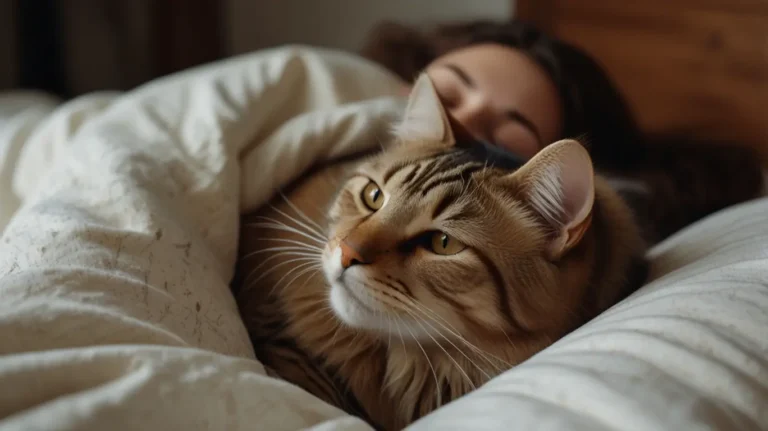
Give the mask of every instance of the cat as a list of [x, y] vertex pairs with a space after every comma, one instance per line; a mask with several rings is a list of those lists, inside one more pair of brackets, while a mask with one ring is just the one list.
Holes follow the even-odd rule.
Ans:
[[237, 299], [260, 361], [270, 372], [383, 429], [399, 429], [448, 402], [467, 393], [537, 353], [631, 293], [643, 281], [645, 244], [630, 209], [600, 175], [595, 175], [588, 153], [578, 141], [564, 140], [549, 145], [525, 163], [491, 146], [466, 139], [446, 112], [428, 76], [422, 75], [413, 87], [404, 118], [397, 128], [395, 143], [376, 155], [333, 165], [307, 177], [285, 196], [243, 219]]

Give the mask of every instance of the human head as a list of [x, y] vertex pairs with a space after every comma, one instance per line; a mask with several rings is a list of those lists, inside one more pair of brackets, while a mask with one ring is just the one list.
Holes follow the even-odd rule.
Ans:
[[[580, 138], [588, 148], [597, 165], [608, 163], [618, 168], [639, 157], [640, 133], [625, 102], [607, 75], [597, 63], [580, 49], [546, 35], [531, 25], [517, 21], [499, 22], [477, 21], [468, 23], [444, 25], [429, 33], [423, 33], [397, 24], [384, 24], [373, 33], [363, 54], [389, 68], [406, 80], [412, 80], [418, 73], [450, 60], [467, 64], [481, 56], [483, 50], [498, 64], [505, 63], [503, 58], [494, 58], [488, 48], [507, 49], [506, 63], [510, 70], [495, 71], [491, 74], [494, 79], [504, 81], [503, 72], [509, 73], [509, 81], [494, 85], [495, 90], [514, 89], [519, 93], [524, 89], [542, 91], [542, 98], [536, 101], [544, 106], [530, 106], [531, 95], [519, 98], [527, 111], [551, 112], [559, 121], [555, 140], [542, 135], [544, 141], [552, 141], [563, 138]], [[552, 85], [548, 91], [546, 81], [515, 80], [515, 73], [523, 72], [528, 78], [538, 72]], [[552, 89], [558, 96], [552, 98]]]
[[563, 107], [557, 88], [544, 70], [524, 53], [497, 43], [482, 43], [451, 51], [437, 58], [427, 66], [426, 70], [439, 94], [444, 106], [461, 125], [479, 139], [496, 144], [525, 158], [530, 158], [545, 146], [562, 137]]

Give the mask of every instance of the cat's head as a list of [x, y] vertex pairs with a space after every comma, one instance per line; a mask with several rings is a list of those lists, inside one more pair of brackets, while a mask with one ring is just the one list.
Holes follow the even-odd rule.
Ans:
[[386, 336], [393, 334], [426, 341], [452, 335], [521, 334], [567, 326], [583, 298], [587, 273], [578, 268], [588, 254], [581, 245], [590, 226], [594, 195], [594, 176], [588, 152], [576, 141], [560, 141], [549, 146], [519, 167], [481, 143], [466, 144], [465, 134], [449, 119], [429, 78], [423, 74], [414, 87], [404, 119], [397, 129], [397, 144], [359, 167], [343, 186], [330, 210], [330, 238], [322, 257], [331, 305], [337, 317], [348, 325]]

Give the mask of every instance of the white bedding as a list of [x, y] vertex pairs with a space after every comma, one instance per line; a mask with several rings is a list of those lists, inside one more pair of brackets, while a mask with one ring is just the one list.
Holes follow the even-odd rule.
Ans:
[[[91, 95], [57, 107], [49, 99], [9, 113], [0, 102], [0, 174], [0, 346], [0, 430], [100, 429], [366, 430], [370, 427], [288, 384], [266, 376], [256, 359], [227, 285], [234, 269], [239, 212], [253, 210], [314, 162], [376, 146], [402, 107], [397, 79], [375, 66], [345, 54], [299, 47], [288, 47], [233, 59], [159, 80], [129, 93]], [[415, 429], [744, 430], [768, 429], [768, 200], [762, 199], [712, 216], [652, 250], [654, 280], [635, 295], [529, 361], [411, 426]]]

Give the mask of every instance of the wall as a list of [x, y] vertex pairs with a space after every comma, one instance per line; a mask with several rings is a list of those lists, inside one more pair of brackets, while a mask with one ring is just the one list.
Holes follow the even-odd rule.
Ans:
[[16, 54], [16, 45], [14, 15], [13, 2], [7, 1], [0, 1], [0, 90], [11, 88], [16, 82], [16, 71], [17, 67]]
[[113, 1], [97, 0], [60, 0], [61, 10], [62, 30], [66, 36], [63, 42], [63, 54], [67, 60], [65, 65], [69, 88], [76, 94], [108, 89], [127, 89], [153, 78], [151, 58], [149, 11], [152, 0]]
[[521, 18], [530, 19], [547, 28], [557, 36], [583, 48], [602, 63], [625, 97], [645, 130], [656, 133], [674, 132], [701, 139], [712, 139], [749, 145], [759, 149], [768, 161], [768, 124], [765, 113], [765, 106], [768, 99], [768, 3], [764, 0], [646, 0], [642, 2], [619, 2], [612, 0], [519, 0], [517, 11]]
[[[506, 19], [511, 16], [515, 0], [225, 0], [220, 3], [224, 10], [220, 21], [225, 35], [223, 55], [233, 55], [271, 46], [293, 43], [300, 43], [354, 50], [358, 50], [371, 27], [385, 19], [416, 25], [477, 18]], [[110, 0], [61, 0], [62, 46], [69, 89], [74, 95], [104, 89], [127, 89], [154, 77], [157, 71], [155, 66], [157, 42], [151, 38], [158, 37], [152, 23], [155, 0], [114, 1]], [[0, 0], [0, 90], [17, 85], [18, 75], [17, 70], [13, 2]], [[164, 0], [165, 9], [176, 3], [178, 27], [187, 25], [186, 29], [210, 36], [213, 26], [190, 24], [185, 19], [186, 8], [179, 8], [176, 0]], [[215, 4], [217, 0], [197, 0], [203, 4]], [[193, 49], [200, 51], [199, 45], [192, 41]], [[183, 45], [174, 49], [190, 49]]]
[[484, 0], [480, 1], [460, 0], [278, 0], [274, 1], [226, 0], [225, 28], [228, 32], [228, 48], [234, 55], [260, 48], [291, 43], [304, 43], [350, 50], [359, 49], [366, 34], [373, 25], [384, 20], [392, 20], [413, 24], [425, 24], [455, 20], [467, 20], [479, 18], [506, 19], [512, 15], [514, 0]]

